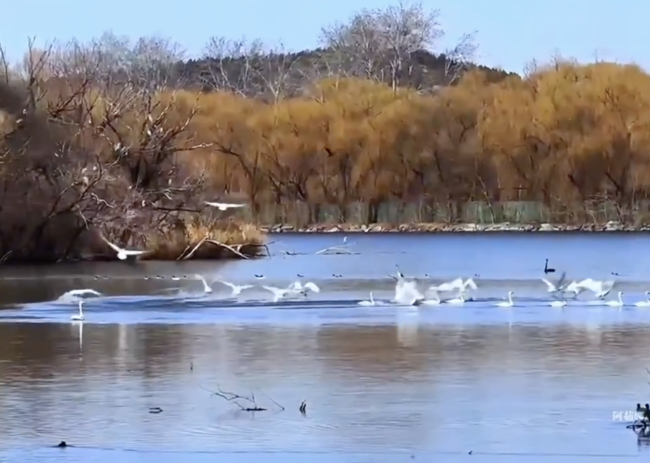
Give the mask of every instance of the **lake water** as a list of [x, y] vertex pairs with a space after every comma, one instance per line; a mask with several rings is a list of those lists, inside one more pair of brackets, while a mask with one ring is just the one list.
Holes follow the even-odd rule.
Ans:
[[[51, 267], [2, 267], [0, 275], [0, 461], [157, 462], [208, 462], [220, 457], [240, 461], [393, 462], [420, 461], [546, 462], [617, 461], [650, 458], [650, 449], [625, 427], [626, 414], [639, 402], [649, 402], [650, 310], [633, 306], [650, 288], [650, 262], [643, 255], [650, 246], [650, 235], [633, 234], [350, 235], [344, 255], [315, 254], [321, 249], [341, 244], [341, 235], [278, 235], [270, 246], [273, 257], [257, 261], [70, 265]], [[406, 307], [393, 303], [396, 266], [409, 278], [416, 278], [420, 289], [458, 277], [473, 278], [479, 288], [464, 305]], [[568, 280], [591, 278], [616, 280], [610, 299], [623, 290], [625, 305], [622, 309], [605, 306], [586, 291], [562, 309], [550, 307], [542, 272], [546, 257], [557, 275], [566, 271]], [[286, 286], [297, 278], [316, 283], [322, 291], [276, 303], [261, 285]], [[68, 292], [75, 289], [94, 289], [102, 296], [86, 298], [84, 323], [71, 323], [79, 299]], [[232, 298], [229, 287], [214, 281], [212, 293], [205, 294], [197, 272], [209, 281], [218, 278], [239, 284], [257, 285]], [[513, 308], [494, 307], [511, 289], [515, 292]], [[357, 303], [372, 291], [381, 306], [363, 307]], [[228, 401], [212, 392], [229, 391], [248, 398]], [[241, 411], [236, 401], [243, 407], [267, 408], [259, 412]], [[62, 439], [74, 447], [54, 448]], [[298, 410], [303, 399], [308, 406], [304, 415]]]

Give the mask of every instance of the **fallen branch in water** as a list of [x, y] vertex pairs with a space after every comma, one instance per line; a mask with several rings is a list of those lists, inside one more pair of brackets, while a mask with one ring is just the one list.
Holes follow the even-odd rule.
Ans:
[[189, 245], [185, 250], [177, 259], [178, 260], [186, 260], [192, 257], [195, 252], [200, 248], [200, 246], [204, 244], [207, 239], [207, 238], [208, 237], [204, 238], [196, 244], [192, 250], [187, 254], [186, 255], [186, 251], [189, 249]]
[[351, 255], [355, 254], [355, 253], [340, 246], [335, 246], [327, 248], [326, 248], [315, 253], [317, 255]]
[[[219, 388], [215, 391], [206, 389], [214, 395], [222, 398], [229, 402], [233, 403], [239, 407], [241, 411], [252, 412], [268, 411], [268, 409], [258, 405], [255, 398], [254, 392], [252, 392], [250, 397], [240, 395], [235, 393], [224, 391]], [[265, 394], [264, 395], [282, 411], [286, 408], [277, 402]], [[244, 401], [253, 406], [246, 406], [238, 401]]]
[[[249, 244], [243, 243], [245, 244], [230, 245], [234, 251], [239, 252], [241, 252], [241, 248], [245, 246], [254, 246], [262, 248], [264, 248], [267, 254], [267, 257], [271, 257], [271, 254], [269, 249], [267, 245], [265, 244]], [[211, 240], [207, 240], [207, 242], [211, 242], [213, 244], [218, 245], [221, 243]], [[228, 246], [224, 244], [223, 244], [222, 246]]]
[[239, 257], [243, 258], [244, 259], [249, 259], [249, 257], [241, 253], [240, 250], [243, 245], [237, 245], [238, 250], [234, 248], [236, 247], [230, 246], [228, 245], [215, 240], [207, 239], [206, 238], [205, 243], [209, 243], [228, 250], [230, 251]]
[[245, 246], [256, 246], [264, 248], [266, 250], [267, 256], [271, 256], [268, 246], [264, 244], [246, 244], [228, 245], [219, 241], [206, 237], [202, 239], [188, 252], [189, 247], [185, 249], [183, 253], [176, 260], [189, 260], [204, 244], [208, 243], [227, 250], [239, 257], [248, 260], [251, 258], [240, 251]]
[[359, 253], [357, 253], [343, 249], [337, 246], [333, 246], [333, 247], [325, 249], [323, 249], [317, 252], [316, 255], [323, 256], [329, 256], [344, 255], [349, 256], [357, 254]]

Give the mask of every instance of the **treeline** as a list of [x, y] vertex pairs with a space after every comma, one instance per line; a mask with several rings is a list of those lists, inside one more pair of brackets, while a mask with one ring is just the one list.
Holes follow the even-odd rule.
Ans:
[[357, 62], [341, 63], [335, 49], [328, 48], [295, 52], [268, 53], [254, 58], [249, 56], [225, 57], [214, 58], [209, 56], [203, 58], [177, 62], [171, 69], [168, 78], [168, 82], [174, 82], [179, 87], [206, 92], [219, 91], [231, 91], [246, 97], [266, 100], [270, 102], [289, 97], [301, 96], [305, 87], [320, 79], [334, 76], [368, 78], [376, 82], [382, 82], [393, 87], [408, 87], [427, 93], [434, 92], [442, 87], [458, 83], [463, 74], [470, 70], [479, 70], [483, 72], [487, 82], [498, 82], [514, 74], [497, 69], [456, 60], [455, 55], [435, 54], [425, 50], [417, 50], [405, 56], [401, 71], [392, 75], [389, 64], [385, 63], [376, 69], [361, 72], [353, 67]]
[[[621, 206], [622, 217], [648, 195], [648, 171], [650, 77], [638, 67], [606, 63], [583, 65], [558, 61], [522, 77], [472, 66], [473, 36], [467, 36], [445, 54], [432, 54], [441, 35], [436, 12], [403, 5], [382, 10], [362, 11], [345, 23], [323, 29], [323, 49], [291, 55], [257, 44], [211, 39], [204, 61], [185, 61], [176, 44], [156, 37], [133, 42], [108, 34], [88, 43], [55, 44], [40, 51], [31, 45], [23, 63], [15, 68], [4, 62], [0, 92], [0, 261], [77, 259], [106, 246], [87, 230], [98, 230], [121, 245], [162, 246], [178, 235], [190, 241], [211, 232], [203, 202], [233, 195], [245, 196], [257, 213], [268, 203], [303, 202], [309, 206], [304, 222], [313, 221], [322, 205], [345, 207], [355, 200], [369, 204], [367, 222], [376, 221], [378, 206], [389, 201], [425, 201], [429, 204], [529, 200], [571, 212], [573, 221], [587, 216], [582, 205], [591, 200], [612, 200]], [[234, 233], [234, 243], [249, 239]]]
[[470, 72], [456, 85], [426, 96], [410, 89], [394, 89], [382, 83], [352, 78], [329, 78], [315, 83], [301, 95], [272, 104], [226, 93], [214, 93], [203, 96], [204, 112], [196, 119], [197, 133], [210, 134], [203, 142], [214, 144], [204, 166], [224, 188], [243, 189], [259, 208], [265, 203], [300, 200], [316, 205], [325, 203], [344, 205], [356, 200], [375, 205], [385, 201], [430, 198], [432, 203], [479, 201], [492, 202], [514, 200], [538, 201], [550, 206], [569, 209], [590, 200], [613, 200], [624, 209], [648, 197], [650, 182], [647, 153], [650, 148], [650, 76], [637, 66], [600, 63], [581, 66], [568, 63], [560, 63], [532, 72], [527, 78], [510, 77], [499, 83], [488, 83], [481, 72]]

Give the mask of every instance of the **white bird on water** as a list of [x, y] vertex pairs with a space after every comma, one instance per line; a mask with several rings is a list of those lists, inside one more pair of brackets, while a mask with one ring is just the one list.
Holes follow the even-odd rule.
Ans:
[[422, 301], [423, 306], [424, 305], [440, 305], [442, 301], [441, 300], [438, 293], [437, 292], [433, 292], [433, 299], [426, 299]]
[[204, 287], [204, 292], [207, 293], [211, 293], [214, 291], [213, 290], [202, 275], [198, 274], [195, 274], [195, 278], [201, 281]]
[[363, 300], [359, 302], [358, 301], [358, 305], [363, 306], [375, 306], [376, 304], [376, 303], [373, 297], [373, 292], [370, 292], [369, 297], [370, 295], [370, 299], [368, 300]]
[[497, 303], [496, 306], [499, 307], [506, 308], [513, 307], [514, 305], [512, 298], [513, 294], [514, 295], [513, 291], [509, 291], [508, 294], [508, 300]]
[[417, 287], [417, 283], [413, 281], [407, 281], [399, 278], [395, 288], [395, 296], [394, 300], [397, 304], [411, 306], [417, 306], [423, 303], [425, 299], [423, 295], [419, 291]]
[[567, 301], [565, 300], [554, 300], [556, 301], [552, 301], [550, 304], [551, 307], [556, 307], [561, 308], [566, 306], [567, 305]]
[[617, 300], [612, 300], [608, 301], [607, 300], [605, 304], [611, 307], [617, 307], [621, 308], [624, 304], [622, 300], [622, 297], [624, 293], [619, 291]]
[[135, 258], [147, 252], [145, 251], [127, 250], [120, 247], [108, 241], [107, 239], [100, 235], [102, 238], [113, 250], [117, 252], [117, 257], [121, 260], [125, 260], [128, 258]]
[[303, 285], [300, 281], [295, 281], [290, 287], [295, 291], [304, 295], [306, 295], [309, 290], [316, 293], [320, 293], [320, 288], [316, 284], [312, 282], [308, 282]]
[[291, 286], [284, 288], [279, 288], [271, 286], [262, 286], [262, 288], [267, 290], [273, 293], [274, 297], [272, 302], [277, 302], [281, 299], [285, 298], [288, 295], [293, 295], [298, 294], [297, 290]]
[[72, 321], [84, 321], [83, 309], [82, 308], [84, 301], [82, 300], [81, 299], [78, 303], [78, 307], [79, 313], [75, 315], [72, 315], [71, 318]]
[[273, 293], [274, 297], [272, 302], [277, 302], [281, 299], [287, 297], [285, 296], [303, 294], [301, 295], [306, 296], [308, 291], [319, 293], [320, 292], [320, 288], [312, 282], [308, 282], [303, 285], [303, 284], [298, 281], [285, 288], [279, 288], [271, 286], [263, 286], [261, 287]]
[[66, 295], [71, 296], [76, 296], [80, 297], [87, 296], [94, 296], [98, 297], [102, 296], [102, 294], [92, 289], [76, 289], [67, 292]]
[[216, 280], [223, 284], [231, 288], [232, 292], [231, 291], [231, 296], [235, 296], [239, 295], [243, 291], [254, 287], [254, 285], [237, 285], [226, 281], [220, 280]]
[[443, 283], [439, 285], [434, 285], [429, 288], [429, 291], [438, 292], [447, 292], [457, 290], [464, 292], [468, 290], [468, 288], [473, 290], [477, 290], [478, 288], [476, 284], [472, 278], [465, 280], [461, 278], [457, 278], [451, 281]]
[[466, 301], [464, 297], [464, 293], [460, 290], [457, 298], [456, 298], [445, 301], [446, 304], [459, 305], [463, 305]]
[[398, 282], [398, 283], [405, 280], [405, 276], [404, 275], [400, 270], [398, 265], [396, 265], [396, 270], [397, 268], [396, 275], [396, 276], [391, 275], [389, 276]]
[[547, 286], [548, 291], [549, 293], [553, 293], [563, 291], [565, 290], [566, 286], [564, 283], [566, 276], [566, 272], [564, 272], [559, 279], [557, 284], [555, 284], [548, 280], [543, 278], [541, 279]]
[[650, 307], [650, 291], [645, 291], [646, 299], [635, 303], [634, 305], [637, 307]]
[[608, 295], [611, 290], [614, 286], [615, 282], [613, 280], [599, 281], [588, 278], [577, 283], [576, 286], [583, 289], [587, 289], [595, 293], [595, 296], [601, 299]]
[[229, 209], [240, 208], [245, 206], [245, 204], [226, 203], [205, 201], [205, 205], [206, 204], [210, 206], [218, 208], [221, 211], [225, 211]]

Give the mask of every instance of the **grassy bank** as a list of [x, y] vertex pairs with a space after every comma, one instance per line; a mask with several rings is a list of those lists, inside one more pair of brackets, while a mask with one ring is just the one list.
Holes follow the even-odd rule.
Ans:
[[209, 222], [195, 220], [185, 224], [183, 228], [161, 232], [149, 232], [145, 237], [145, 248], [150, 251], [143, 259], [150, 260], [171, 260], [245, 258], [258, 257], [269, 254], [265, 246], [266, 236], [259, 226], [248, 223], [240, 223], [232, 221], [224, 222], [215, 221]]
[[[146, 251], [139, 259], [144, 260], [175, 261], [197, 259], [247, 259], [269, 255], [266, 246], [266, 234], [259, 226], [241, 221], [210, 218], [209, 216], [184, 214], [171, 220], [167, 219], [156, 227], [141, 227], [126, 231], [109, 225], [104, 226], [101, 234], [109, 241], [127, 249]], [[116, 253], [99, 236], [95, 236], [93, 251], [84, 255], [83, 260], [117, 260]]]

